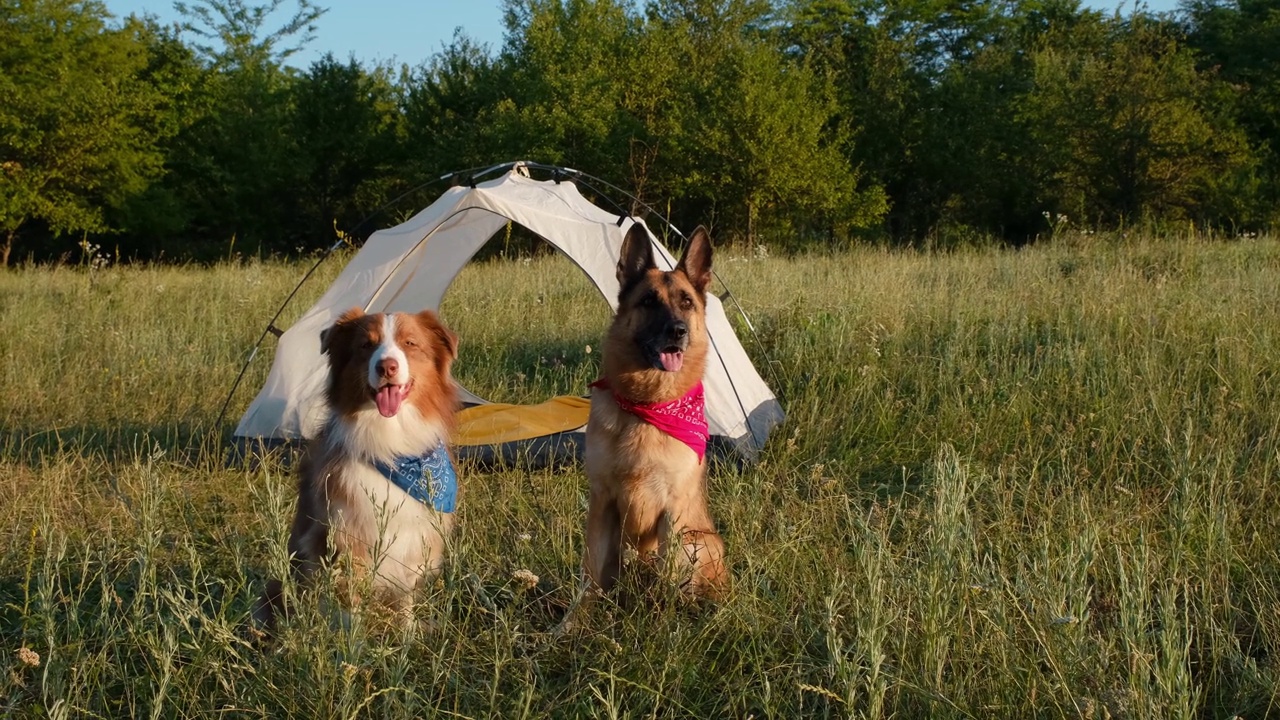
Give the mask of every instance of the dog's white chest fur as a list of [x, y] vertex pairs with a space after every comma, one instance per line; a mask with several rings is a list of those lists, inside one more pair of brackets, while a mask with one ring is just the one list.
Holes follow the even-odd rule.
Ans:
[[382, 418], [375, 412], [359, 412], [353, 421], [334, 423], [332, 439], [341, 456], [335, 471], [343, 492], [331, 493], [329, 512], [332, 530], [338, 543], [363, 546], [375, 572], [375, 587], [390, 584], [400, 591], [412, 591], [424, 576], [438, 571], [443, 557], [444, 543], [451, 530], [453, 514], [440, 512], [414, 499], [384, 476], [370, 461], [374, 457], [387, 461], [398, 455], [423, 454], [439, 444], [443, 429], [437, 425], [424, 422], [414, 409], [406, 408], [394, 418]]
[[347, 491], [331, 498], [330, 512], [333, 532], [348, 542], [359, 543], [368, 549], [368, 556], [376, 571], [376, 585], [387, 581], [403, 591], [413, 590], [425, 574], [439, 569], [432, 557], [448, 533], [452, 520], [451, 514], [441, 513], [411, 497], [366, 462], [348, 459], [340, 467], [339, 473]]

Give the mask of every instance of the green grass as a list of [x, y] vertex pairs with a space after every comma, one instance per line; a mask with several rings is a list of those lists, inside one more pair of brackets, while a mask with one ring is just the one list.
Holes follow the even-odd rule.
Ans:
[[[276, 647], [263, 654], [244, 643], [240, 625], [265, 576], [282, 573], [294, 479], [281, 467], [227, 468], [215, 417], [250, 345], [306, 265], [269, 262], [201, 268], [21, 268], [0, 275], [0, 486], [9, 520], [0, 530], [0, 648], [6, 663], [0, 705], [18, 717], [430, 717], [922, 717], [1259, 718], [1280, 712], [1280, 242], [1111, 241], [1079, 238], [1019, 251], [969, 251], [941, 256], [865, 249], [830, 257], [746, 260], [721, 251], [716, 266], [751, 315], [760, 340], [743, 340], [790, 413], [755, 467], [713, 467], [710, 496], [737, 577], [733, 596], [716, 612], [686, 608], [661, 588], [595, 615], [589, 632], [558, 638], [550, 634], [575, 589], [586, 495], [582, 470], [464, 472], [464, 502], [451, 564], [417, 609], [436, 629], [418, 634], [375, 633], [362, 616], [342, 629], [316, 604], [288, 625]], [[562, 259], [471, 266], [446, 299], [444, 315], [463, 338], [458, 377], [491, 399], [524, 402], [579, 390], [596, 373], [607, 308], [587, 282]], [[269, 369], [269, 347], [255, 362], [229, 414], [232, 425]], [[325, 265], [283, 322], [304, 310], [339, 269]], [[531, 591], [511, 577], [519, 569], [541, 577]], [[20, 647], [39, 653], [39, 666], [22, 662]]]

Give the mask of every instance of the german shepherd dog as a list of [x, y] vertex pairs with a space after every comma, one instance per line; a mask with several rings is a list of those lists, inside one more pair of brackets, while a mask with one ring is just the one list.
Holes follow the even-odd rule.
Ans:
[[[715, 528], [707, 506], [705, 453], [707, 432], [702, 382], [709, 345], [705, 321], [706, 293], [711, 277], [712, 246], [703, 226], [694, 231], [675, 270], [667, 272], [657, 269], [649, 236], [641, 223], [635, 223], [624, 239], [617, 271], [620, 286], [619, 307], [604, 344], [602, 380], [594, 383], [586, 435], [585, 466], [590, 485], [584, 566], [589, 593], [610, 591], [621, 571], [623, 545], [631, 547], [642, 559], [655, 557], [679, 571], [682, 587], [696, 597], [721, 598], [727, 589], [730, 577], [724, 561], [724, 545]], [[673, 541], [679, 551], [672, 557]]]

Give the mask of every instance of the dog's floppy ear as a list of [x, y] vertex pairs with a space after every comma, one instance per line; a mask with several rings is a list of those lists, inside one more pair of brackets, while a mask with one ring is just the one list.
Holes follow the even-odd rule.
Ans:
[[345, 312], [337, 319], [333, 325], [321, 331], [320, 335], [321, 349], [322, 354], [329, 354], [333, 346], [334, 334], [341, 329], [349, 326], [356, 320], [364, 316], [362, 308], [354, 307]]
[[698, 226], [690, 237], [689, 242], [675, 270], [681, 271], [688, 277], [691, 283], [700, 294], [705, 294], [706, 290], [710, 283], [712, 263], [712, 247], [707, 230], [702, 226]]
[[625, 293], [629, 286], [634, 282], [644, 277], [649, 270], [656, 267], [650, 239], [642, 223], [637, 222], [632, 225], [624, 239], [617, 269], [617, 277], [620, 288], [620, 295]]
[[458, 356], [458, 347], [459, 343], [458, 336], [444, 325], [432, 310], [424, 310], [417, 314], [419, 319], [429, 330], [438, 341], [440, 348], [446, 351], [436, 359], [442, 373], [448, 373], [452, 363]]

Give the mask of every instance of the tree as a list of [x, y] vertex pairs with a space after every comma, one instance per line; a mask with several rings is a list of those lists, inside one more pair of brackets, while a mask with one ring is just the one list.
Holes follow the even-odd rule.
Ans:
[[465, 34], [457, 33], [451, 43], [425, 63], [404, 73], [402, 80], [402, 109], [404, 129], [401, 176], [415, 186], [448, 171], [477, 166], [512, 157], [524, 157], [523, 150], [513, 140], [513, 134], [504, 131], [498, 117], [511, 94], [517, 90], [506, 64], [492, 59], [486, 46], [478, 45]]
[[0, 98], [0, 177], [0, 266], [6, 266], [20, 229], [36, 221], [55, 235], [109, 230], [104, 212], [142, 189], [159, 173], [162, 159], [144, 126], [159, 101], [153, 87], [138, 79], [148, 60], [146, 44], [139, 38], [142, 26], [131, 22], [120, 28], [109, 27], [106, 7], [92, 0], [0, 0]]
[[328, 53], [290, 84], [291, 126], [289, 133], [297, 154], [294, 192], [303, 231], [309, 238], [327, 238], [334, 224], [349, 232], [369, 209], [382, 205], [396, 181], [392, 176], [400, 123], [397, 93], [388, 68], [365, 69], [353, 59], [341, 64]]
[[706, 200], [709, 211], [722, 217], [729, 231], [751, 245], [766, 236], [777, 245], [797, 245], [808, 239], [826, 240], [875, 223], [884, 209], [881, 187], [867, 182], [842, 153], [848, 127], [838, 115], [834, 87], [802, 61], [790, 61], [758, 29], [768, 18], [746, 14], [709, 23], [718, 33], [699, 33], [700, 20], [674, 14], [663, 21], [662, 32], [668, 33], [681, 64], [681, 94], [687, 104], [687, 121], [682, 135], [684, 170], [672, 168], [675, 194]]
[[1234, 173], [1249, 160], [1241, 131], [1214, 107], [1215, 79], [1196, 71], [1193, 52], [1179, 40], [1175, 27], [1138, 13], [1127, 20], [1117, 18], [1106, 23], [1083, 43], [1048, 45], [1035, 54], [1035, 87], [1024, 100], [1023, 117], [1044, 150], [1043, 160], [1053, 174], [1045, 209], [1108, 225], [1158, 218], [1195, 218], [1220, 177]]
[[199, 111], [172, 144], [168, 157], [175, 193], [187, 217], [185, 240], [239, 241], [246, 245], [271, 250], [292, 250], [300, 240], [314, 242], [294, 221], [298, 204], [295, 186], [302, 171], [292, 128], [291, 87], [294, 79], [282, 62], [310, 39], [316, 19], [324, 12], [306, 0], [296, 0], [295, 12], [280, 26], [270, 30], [268, 21], [284, 0], [270, 0], [266, 5], [249, 5], [243, 0], [202, 0], [195, 5], [177, 4], [186, 19], [182, 26], [184, 33], [202, 39], [192, 45], [204, 68], [197, 99]]
[[1180, 7], [1187, 18], [1188, 44], [1198, 52], [1198, 65], [1202, 72], [1215, 74], [1231, 91], [1221, 93], [1219, 100], [1247, 135], [1257, 162], [1258, 179], [1245, 178], [1244, 187], [1227, 192], [1235, 208], [1227, 214], [1255, 225], [1280, 222], [1280, 146], [1280, 6], [1273, 0], [1185, 0]]
[[940, 71], [928, 73], [929, 81], [921, 95], [919, 133], [907, 186], [914, 188], [917, 203], [912, 221], [928, 235], [930, 243], [944, 246], [996, 237], [1012, 243], [1026, 243], [1044, 228], [1042, 196], [1047, 182], [1038, 140], [1019, 113], [1035, 81], [1034, 64], [1027, 49], [1043, 45], [1045, 34], [1055, 31], [1069, 35], [1093, 14], [1082, 10], [1076, 0], [1024, 0], [1020, 2], [981, 4], [961, 3], [956, 15], [947, 14], [926, 24], [946, 41], [924, 43], [934, 64], [945, 55]]
[[1051, 24], [1067, 22], [1079, 12], [1076, 0], [1027, 0], [996, 2], [961, 0], [793, 0], [786, 4], [787, 20], [780, 39], [789, 54], [809, 59], [816, 71], [831, 77], [839, 98], [838, 115], [855, 130], [843, 148], [850, 162], [886, 190], [890, 207], [885, 216], [885, 230], [897, 242], [915, 242], [926, 237], [943, 243], [994, 234], [1016, 241], [1025, 238], [1039, 214], [1034, 202], [1036, 166], [1027, 160], [1031, 138], [1017, 122], [1015, 109], [1030, 85], [1032, 75], [1026, 51]]
[[[506, 147], [518, 155], [585, 168], [605, 177], [626, 178], [642, 203], [670, 201], [669, 212], [676, 224], [721, 223], [723, 237], [754, 241], [764, 228], [780, 231], [785, 228], [822, 234], [867, 224], [879, 211], [879, 193], [859, 186], [857, 173], [836, 149], [840, 130], [831, 123], [834, 106], [831, 88], [802, 63], [791, 62], [774, 47], [765, 30], [770, 21], [767, 3], [737, 0], [651, 3], [641, 15], [631, 3], [578, 0], [513, 0], [507, 4], [507, 40], [497, 68], [503, 82], [491, 111], [471, 114], [482, 119], [472, 125], [498, 129], [491, 147]], [[482, 67], [479, 63], [460, 63], [456, 44], [437, 79], [459, 79], [458, 69]]]
[[507, 3], [507, 43], [502, 57], [510, 72], [509, 102], [502, 103], [497, 123], [508, 129], [508, 135], [521, 139], [524, 152], [545, 161], [592, 169], [592, 173], [619, 178], [626, 177], [628, 152], [633, 138], [642, 143], [645, 131], [631, 111], [630, 102], [651, 88], [636, 83], [631, 71], [641, 55], [641, 22], [627, 4], [616, 0], [529, 0]]
[[289, 19], [273, 30], [266, 31], [268, 18], [284, 5], [285, 0], [269, 0], [264, 5], [251, 5], [242, 0], [197, 0], [195, 4], [179, 1], [173, 5], [184, 18], [182, 30], [207, 42], [193, 42], [191, 48], [221, 69], [252, 69], [266, 67], [280, 67], [284, 61], [314, 39], [315, 23], [326, 12], [308, 0], [294, 0], [296, 7]]
[[136, 78], [152, 88], [157, 100], [154, 113], [139, 119], [139, 130], [154, 140], [157, 152], [165, 159], [161, 173], [139, 192], [131, 194], [121, 205], [107, 209], [108, 225], [120, 229], [115, 244], [128, 257], [158, 256], [170, 249], [174, 243], [189, 240], [183, 237], [191, 225], [189, 212], [181, 196], [186, 169], [177, 161], [178, 155], [174, 152], [176, 139], [194, 123], [209, 112], [207, 89], [208, 74], [190, 47], [183, 43], [175, 27], [161, 25], [151, 18], [129, 20], [147, 47], [147, 62]]

